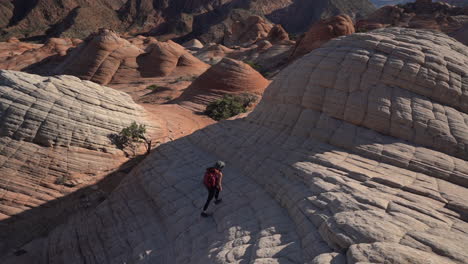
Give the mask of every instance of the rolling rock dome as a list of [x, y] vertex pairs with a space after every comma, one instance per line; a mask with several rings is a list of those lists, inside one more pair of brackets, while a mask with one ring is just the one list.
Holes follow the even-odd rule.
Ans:
[[[40, 263], [275, 263], [468, 263], [468, 196], [467, 133], [468, 55], [466, 47], [443, 34], [409, 29], [391, 28], [338, 38], [298, 60], [281, 72], [267, 89], [258, 107], [246, 118], [222, 122], [160, 147], [124, 180], [111, 196], [91, 213], [74, 217], [41, 240], [33, 241], [23, 248], [29, 252], [20, 257]], [[201, 181], [204, 169], [220, 158], [226, 161], [222, 204], [210, 206], [214, 213], [212, 218], [200, 218], [199, 213], [207, 197]], [[19, 257], [6, 256], [6, 263], [18, 263]]]
[[223, 58], [220, 62], [214, 65], [196, 79], [182, 94], [175, 102], [187, 108], [199, 111], [204, 111], [206, 107], [210, 103], [222, 98], [223, 95], [230, 94], [234, 95], [239, 94], [251, 94], [260, 96], [269, 83], [260, 73], [244, 62], [228, 58]]
[[97, 84], [70, 76], [44, 77], [20, 72], [0, 70], [0, 234], [0, 252], [10, 247], [16, 247], [53, 227], [59, 215], [68, 211], [74, 211], [73, 206], [67, 207], [60, 198], [79, 189], [95, 183], [101, 176], [121, 165], [125, 160], [123, 153], [114, 146], [108, 136], [119, 132], [133, 121], [148, 124], [147, 118], [148, 114], [143, 108], [133, 102], [129, 95]]

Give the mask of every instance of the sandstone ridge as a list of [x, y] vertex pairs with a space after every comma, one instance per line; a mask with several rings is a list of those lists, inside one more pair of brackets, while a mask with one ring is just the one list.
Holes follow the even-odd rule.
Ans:
[[141, 45], [133, 44], [125, 39], [120, 37], [118, 33], [108, 29], [100, 29], [97, 33], [90, 35], [87, 40], [70, 53], [62, 64], [58, 65], [54, 72], [58, 74], [67, 74], [76, 76], [80, 78], [102, 84], [117, 83], [124, 83], [142, 78], [161, 77], [172, 75], [182, 75], [199, 74], [208, 68], [208, 65], [199, 60], [178, 44], [170, 40], [166, 42], [160, 42], [153, 38], [143, 38]]

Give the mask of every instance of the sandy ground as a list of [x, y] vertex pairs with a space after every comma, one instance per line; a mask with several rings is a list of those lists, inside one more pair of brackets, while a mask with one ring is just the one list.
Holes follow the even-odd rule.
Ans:
[[145, 104], [141, 104], [146, 110], [152, 114], [152, 119], [161, 127], [160, 134], [158, 135], [156, 140], [161, 142], [161, 143], [174, 140], [188, 135], [207, 126], [215, 123], [215, 121], [205, 115], [199, 114], [175, 104], [165, 104], [161, 105]]

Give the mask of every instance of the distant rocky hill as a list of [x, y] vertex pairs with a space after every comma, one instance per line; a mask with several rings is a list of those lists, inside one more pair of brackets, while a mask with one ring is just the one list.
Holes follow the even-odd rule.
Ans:
[[353, 17], [362, 17], [372, 12], [375, 8], [369, 0], [355, 0], [349, 1], [327, 0], [316, 1], [296, 0], [229, 0], [219, 1], [211, 0], [205, 1], [183, 0], [172, 1], [164, 0], [159, 1], [145, 0], [98, 0], [94, 1], [78, 0], [36, 0], [32, 1], [18, 0], [8, 0], [0, 2], [0, 39], [4, 39], [14, 36], [31, 40], [42, 40], [52, 37], [64, 37], [83, 38], [103, 27], [122, 32], [137, 33], [147, 33], [155, 35], [167, 35], [168, 37], [183, 36], [187, 39], [198, 37], [205, 42], [222, 40], [225, 31], [230, 23], [253, 14], [265, 16], [274, 23], [283, 25], [288, 32], [305, 32], [311, 24], [321, 18], [340, 13], [345, 13]]
[[365, 19], [356, 21], [356, 31], [363, 32], [384, 27], [406, 27], [440, 31], [454, 38], [468, 46], [466, 34], [468, 26], [468, 7], [462, 7], [452, 6], [439, 2], [433, 2], [429, 0], [419, 0], [412, 3], [408, 3], [403, 5], [393, 6], [386, 6], [379, 9]]
[[[414, 0], [372, 0], [372, 2], [375, 6], [380, 7], [387, 5], [391, 5], [402, 4], [407, 3], [414, 2]], [[448, 3], [452, 5], [459, 6], [468, 6], [468, 0], [442, 0], [436, 2], [444, 2]]]

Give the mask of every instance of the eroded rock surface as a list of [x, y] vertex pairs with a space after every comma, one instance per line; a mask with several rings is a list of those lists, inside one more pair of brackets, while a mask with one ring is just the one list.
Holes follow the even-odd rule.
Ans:
[[230, 31], [228, 31], [224, 39], [224, 44], [228, 46], [236, 46], [238, 45], [247, 46], [251, 45], [260, 40], [268, 37], [269, 33], [273, 27], [273, 25], [264, 19], [258, 16], [251, 16], [246, 19], [242, 21], [236, 21], [233, 23]]
[[[76, 204], [67, 204], [60, 198], [79, 189], [96, 183], [103, 175], [121, 165], [126, 159], [123, 152], [112, 143], [109, 136], [116, 133], [134, 121], [144, 124], [149, 124], [147, 111], [135, 104], [129, 96], [121, 92], [70, 76], [44, 77], [18, 72], [1, 70], [0, 75], [0, 206], [1, 231], [0, 251], [21, 245], [35, 237], [43, 234], [54, 227], [62, 214], [70, 213], [76, 210]], [[151, 129], [156, 125], [150, 125], [147, 130]]]
[[141, 40], [142, 44], [133, 39], [135, 45], [125, 39], [121, 38], [117, 33], [111, 30], [103, 29], [96, 34], [91, 36], [77, 48], [67, 56], [66, 60], [56, 68], [55, 72], [61, 74], [67, 74], [76, 76], [80, 78], [102, 84], [115, 83], [124, 83], [141, 78], [160, 77], [171, 75], [182, 75], [199, 74], [205, 71], [209, 66], [193, 56], [181, 46], [172, 41], [160, 42], [153, 38]]
[[[402, 263], [468, 263], [468, 217], [468, 172], [466, 142], [468, 53], [465, 46], [440, 33], [397, 28], [391, 28], [337, 38], [293, 63], [280, 73], [267, 89], [261, 102], [251, 114], [244, 118], [222, 122], [160, 147], [122, 182], [119, 188], [94, 211], [71, 218], [68, 223], [55, 229], [40, 245], [35, 241], [25, 246], [29, 252], [22, 257], [32, 257], [39, 263], [265, 263], [362, 263], [371, 262]], [[212, 218], [200, 218], [199, 213], [207, 195], [201, 181], [204, 169], [218, 159], [226, 160], [223, 203], [209, 207], [215, 212]]]
[[267, 40], [271, 42], [271, 43], [286, 42], [290, 40], [289, 37], [288, 33], [285, 30], [281, 25], [274, 25], [272, 29], [269, 32], [267, 38]]
[[193, 39], [183, 44], [183, 48], [184, 47], [190, 50], [198, 50], [203, 48], [204, 47], [203, 43], [202, 43], [197, 39]]
[[209, 45], [201, 49], [194, 53], [194, 56], [207, 63], [212, 65], [218, 63], [225, 57], [245, 62], [254, 65], [255, 69], [267, 78], [272, 78], [272, 76], [287, 65], [290, 61], [290, 57], [295, 46], [295, 42], [288, 40], [274, 41], [276, 37], [270, 35], [273, 42], [266, 40], [260, 40], [255, 44], [245, 48], [241, 48], [237, 47], [234, 49], [229, 48], [219, 44], [215, 44]]
[[321, 46], [325, 43], [332, 39], [340, 36], [347, 35], [354, 33], [355, 31], [354, 25], [352, 20], [348, 15], [344, 15], [337, 16], [322, 20], [312, 25], [308, 31], [297, 42], [291, 57], [293, 59], [300, 57]]
[[128, 24], [122, 22], [117, 11], [123, 6], [125, 0], [97, 0], [93, 1], [81, 0], [68, 0], [64, 1], [46, 0], [36, 0], [32, 1], [16, 0], [7, 0], [0, 3], [0, 14], [4, 15], [0, 20], [0, 26], [3, 30], [0, 34], [0, 38], [8, 38], [12, 36], [32, 40], [42, 40], [54, 37], [83, 38], [102, 27], [124, 29]]
[[46, 74], [50, 74], [65, 58], [69, 50], [70, 49], [77, 46], [82, 41], [77, 39], [67, 39], [51, 38], [44, 44], [34, 44], [25, 42], [21, 42], [17, 39], [13, 38], [6, 42], [0, 42], [0, 69], [20, 71], [25, 71]]

